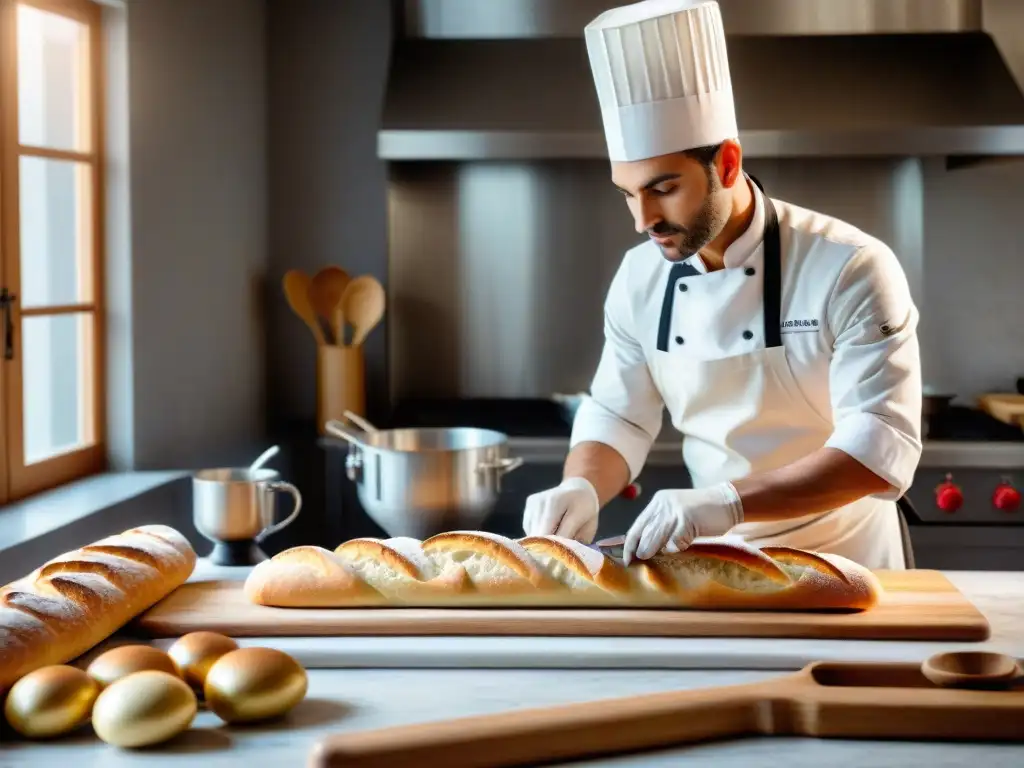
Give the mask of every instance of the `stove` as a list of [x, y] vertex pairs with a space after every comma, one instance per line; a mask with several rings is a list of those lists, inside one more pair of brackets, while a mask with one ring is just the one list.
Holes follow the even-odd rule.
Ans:
[[921, 462], [907, 496], [913, 508], [908, 521], [917, 567], [956, 570], [1021, 570], [1024, 566], [1024, 506], [1020, 503], [1024, 489], [1024, 432], [975, 409], [953, 407], [933, 417]]
[[915, 507], [916, 519], [912, 523], [920, 525], [1024, 526], [1019, 487], [1024, 481], [1024, 431], [999, 421], [981, 411], [964, 407], [953, 407], [932, 418], [923, 456], [908, 496]]

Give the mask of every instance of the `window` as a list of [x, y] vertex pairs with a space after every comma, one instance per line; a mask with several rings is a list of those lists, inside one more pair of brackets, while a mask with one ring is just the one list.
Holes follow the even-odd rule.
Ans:
[[102, 95], [100, 71], [100, 7], [88, 0], [0, 0], [0, 407], [0, 502], [14, 500], [101, 470], [105, 462], [103, 397], [102, 224]]

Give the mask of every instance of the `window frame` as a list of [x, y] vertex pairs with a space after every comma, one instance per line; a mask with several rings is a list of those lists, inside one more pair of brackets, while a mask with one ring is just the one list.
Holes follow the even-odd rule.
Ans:
[[[106, 104], [101, 6], [92, 0], [0, 0], [0, 279], [0, 285], [16, 297], [8, 306], [13, 326], [13, 359], [0, 359], [0, 503], [16, 500], [104, 470], [107, 464], [106, 437], [105, 336], [105, 285], [103, 269], [105, 258], [105, 112]], [[83, 263], [91, 269], [92, 301], [67, 305], [49, 305], [25, 309], [21, 308], [19, 180], [20, 158], [28, 156], [90, 164], [92, 182], [87, 186], [91, 218], [90, 257]], [[18, 91], [17, 8], [21, 4], [76, 20], [88, 28], [89, 146], [85, 152], [20, 144]], [[88, 445], [27, 465], [24, 460], [23, 350], [23, 318], [30, 316], [54, 317], [84, 311], [92, 315], [91, 370], [84, 371], [86, 438], [93, 438]], [[3, 318], [0, 314], [0, 349], [3, 345]]]

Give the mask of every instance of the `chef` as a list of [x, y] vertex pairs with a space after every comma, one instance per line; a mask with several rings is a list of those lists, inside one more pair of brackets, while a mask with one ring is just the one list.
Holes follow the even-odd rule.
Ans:
[[842, 555], [870, 568], [904, 568], [904, 553], [896, 502], [910, 486], [920, 455], [921, 383], [916, 311], [900, 264], [886, 244], [840, 219], [771, 198], [743, 168], [722, 19], [717, 2], [694, 0], [647, 0], [604, 12], [586, 27], [585, 35], [611, 162], [611, 177], [645, 242], [627, 251], [607, 293], [604, 308], [604, 346], [591, 387], [575, 418], [562, 483], [527, 498], [523, 528], [528, 535], [555, 534], [590, 543], [596, 534], [599, 510], [637, 477], [660, 430], [665, 407], [683, 439], [682, 453], [694, 487], [657, 491], [625, 535], [624, 560], [684, 549], [698, 537], [737, 536], [756, 546], [786, 546]]

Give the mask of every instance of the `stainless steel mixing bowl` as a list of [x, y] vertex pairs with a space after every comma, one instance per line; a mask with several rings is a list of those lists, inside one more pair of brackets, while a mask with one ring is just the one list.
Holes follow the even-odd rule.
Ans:
[[350, 443], [346, 464], [348, 477], [356, 484], [358, 497], [365, 512], [392, 537], [405, 536], [421, 539], [449, 530], [478, 530], [492, 512], [498, 500], [503, 476], [521, 465], [523, 459], [508, 457], [508, 435], [495, 431], [469, 427], [397, 429], [367, 432], [351, 430], [338, 420], [326, 422], [326, 431]]

